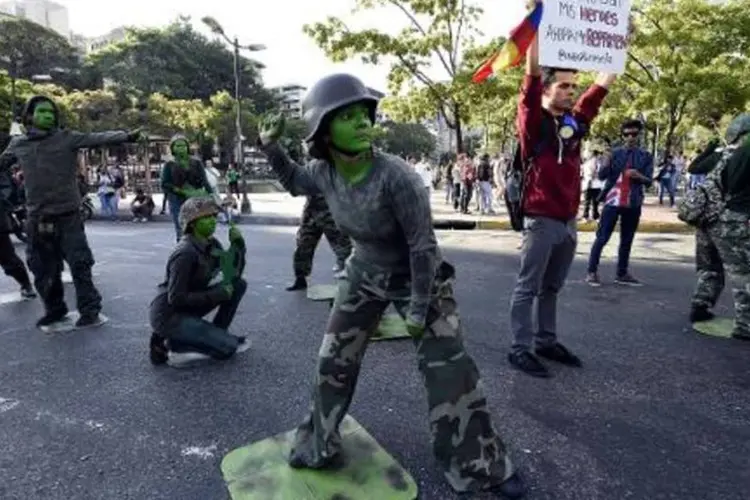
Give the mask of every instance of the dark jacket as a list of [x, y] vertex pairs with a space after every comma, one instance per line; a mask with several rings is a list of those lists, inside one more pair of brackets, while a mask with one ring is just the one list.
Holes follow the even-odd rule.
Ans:
[[[746, 141], [736, 149], [728, 160], [721, 177], [722, 190], [726, 196], [726, 208], [737, 212], [750, 214], [750, 142]], [[713, 170], [722, 158], [722, 153], [719, 148], [720, 142], [716, 140], [711, 142], [693, 161], [688, 168], [688, 172], [692, 174], [708, 174]]]
[[16, 163], [20, 165], [24, 175], [27, 206], [30, 216], [35, 214], [56, 215], [77, 212], [81, 203], [81, 197], [78, 186], [78, 170], [77, 153], [79, 149], [121, 144], [130, 141], [129, 133], [122, 131], [115, 131], [96, 133], [85, 133], [66, 130], [56, 130], [47, 134], [28, 134], [14, 137], [6, 150], [0, 156], [0, 171], [6, 170]]
[[12, 231], [8, 215], [14, 205], [13, 198], [14, 184], [9, 170], [0, 170], [0, 234], [6, 234]]
[[[150, 306], [150, 322], [155, 333], [162, 334], [169, 330], [168, 326], [176, 319], [183, 315], [202, 317], [228, 299], [227, 293], [221, 283], [221, 279], [219, 258], [213, 254], [217, 250], [222, 251], [222, 244], [214, 238], [205, 243], [187, 234], [180, 241], [168, 259], [165, 280], [158, 287], [158, 292]], [[237, 242], [236, 250], [244, 256], [245, 250], [244, 242]]]
[[[560, 143], [557, 136], [557, 125], [553, 116], [542, 107], [543, 84], [540, 76], [525, 75], [518, 104], [517, 127], [521, 153], [525, 161], [533, 158], [532, 167], [526, 176], [524, 204], [524, 213], [529, 216], [543, 216], [562, 221], [567, 221], [576, 218], [580, 201], [581, 136]], [[593, 85], [581, 95], [573, 110], [572, 114], [584, 134], [596, 116], [608, 90], [598, 85]]]
[[161, 185], [162, 189], [165, 194], [172, 194], [184, 201], [185, 197], [180, 194], [175, 192], [175, 188], [182, 188], [187, 184], [196, 189], [204, 188], [208, 192], [212, 194], [213, 190], [208, 180], [205, 169], [202, 162], [196, 158], [189, 158], [188, 168], [184, 168], [173, 160], [167, 161], [162, 170], [161, 179]]
[[620, 176], [628, 167], [636, 170], [647, 178], [649, 181], [642, 181], [634, 178], [630, 178], [631, 188], [629, 196], [629, 207], [634, 208], [641, 207], [644, 200], [644, 187], [649, 187], [652, 183], [653, 171], [653, 157], [649, 152], [639, 148], [628, 149], [623, 147], [614, 149], [612, 153], [610, 162], [599, 169], [598, 175], [599, 179], [606, 181], [599, 199], [605, 199], [607, 194], [616, 184]]

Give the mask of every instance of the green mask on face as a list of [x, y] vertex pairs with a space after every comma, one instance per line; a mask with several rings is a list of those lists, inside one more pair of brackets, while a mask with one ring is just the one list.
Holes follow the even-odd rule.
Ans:
[[186, 141], [182, 140], [177, 140], [172, 146], [171, 150], [173, 155], [179, 160], [183, 160], [187, 158], [189, 153], [189, 146]]
[[347, 154], [356, 155], [370, 150], [372, 146], [372, 132], [373, 124], [370, 118], [370, 113], [368, 107], [360, 102], [346, 107], [336, 112], [331, 123], [330, 132], [331, 142], [335, 148]]
[[217, 224], [217, 220], [216, 216], [206, 216], [196, 220], [193, 224], [193, 234], [200, 239], [206, 240], [212, 237], [215, 232]]
[[42, 101], [37, 104], [34, 108], [32, 119], [34, 127], [43, 130], [51, 130], [55, 125], [56, 119], [54, 107], [50, 102]]

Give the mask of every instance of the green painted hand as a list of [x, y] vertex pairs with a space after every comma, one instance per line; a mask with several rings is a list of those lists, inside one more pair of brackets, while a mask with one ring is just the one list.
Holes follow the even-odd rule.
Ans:
[[215, 250], [212, 255], [219, 258], [219, 265], [222, 275], [222, 283], [224, 286], [231, 285], [237, 276], [237, 270], [234, 264], [234, 253], [231, 249], [226, 251], [220, 250]]
[[421, 324], [418, 324], [410, 319], [406, 319], [406, 325], [407, 331], [412, 338], [418, 339], [422, 337], [424, 333], [425, 326]]
[[233, 285], [231, 284], [224, 284], [223, 287], [224, 290], [230, 298], [233, 295], [234, 289]]
[[259, 137], [261, 142], [264, 146], [277, 142], [284, 132], [286, 125], [284, 116], [281, 114], [276, 114], [272, 115], [268, 115], [262, 119], [259, 125]]
[[229, 234], [229, 238], [230, 242], [240, 241], [244, 240], [242, 234], [238, 228], [232, 223], [231, 225], [230, 223]]

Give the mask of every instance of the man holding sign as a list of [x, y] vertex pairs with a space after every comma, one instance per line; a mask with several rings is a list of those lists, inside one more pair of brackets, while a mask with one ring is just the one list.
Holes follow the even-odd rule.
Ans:
[[[577, 239], [576, 218], [580, 201], [581, 144], [607, 93], [616, 76], [611, 74], [600, 74], [595, 83], [576, 100], [578, 66], [571, 60], [572, 68], [544, 67], [540, 65], [540, 37], [545, 31], [545, 17], [562, 3], [558, 0], [547, 0], [538, 35], [526, 49], [526, 70], [518, 106], [517, 125], [521, 162], [513, 167], [523, 170], [522, 208], [524, 232], [519, 275], [511, 303], [511, 326], [514, 339], [509, 361], [512, 366], [532, 376], [549, 377], [550, 373], [537, 356], [570, 366], [581, 367], [581, 360], [557, 341], [556, 315], [557, 295], [565, 281], [574, 257]], [[532, 317], [535, 299], [538, 329], [534, 332]], [[544, 51], [550, 52], [549, 44], [553, 43], [546, 35]], [[537, 0], [534, 5], [534, 13], [541, 8], [542, 0]]]

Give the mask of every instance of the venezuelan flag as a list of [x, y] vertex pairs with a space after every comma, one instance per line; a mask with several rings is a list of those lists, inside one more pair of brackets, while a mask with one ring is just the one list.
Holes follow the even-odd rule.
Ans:
[[535, 37], [543, 14], [543, 3], [538, 3], [522, 22], [511, 31], [509, 38], [501, 49], [484, 62], [474, 74], [471, 80], [475, 83], [480, 83], [486, 80], [494, 74], [505, 69], [519, 65], [523, 61], [525, 53]]

